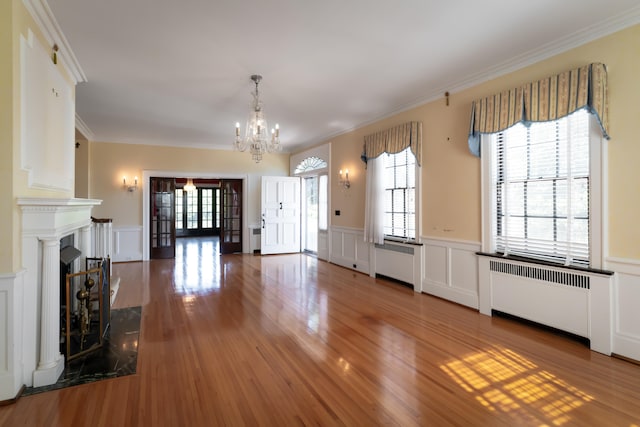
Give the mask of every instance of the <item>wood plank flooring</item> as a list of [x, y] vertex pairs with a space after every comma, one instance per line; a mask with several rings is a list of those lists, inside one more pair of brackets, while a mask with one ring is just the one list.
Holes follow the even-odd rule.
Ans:
[[640, 366], [593, 352], [582, 344], [511, 320], [484, 316], [472, 310], [300, 254], [275, 256], [219, 255], [204, 241], [193, 239], [179, 249], [176, 260], [114, 264], [114, 273], [122, 278], [115, 307], [143, 305], [137, 374], [20, 398], [17, 403], [0, 408], [0, 426], [333, 426], [445, 426], [449, 425], [484, 426], [545, 425], [640, 426]]

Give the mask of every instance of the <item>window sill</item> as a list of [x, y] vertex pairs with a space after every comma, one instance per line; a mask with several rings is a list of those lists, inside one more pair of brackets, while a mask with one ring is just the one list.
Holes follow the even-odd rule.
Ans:
[[568, 269], [570, 270], [588, 273], [592, 273], [611, 276], [616, 273], [612, 271], [578, 266], [569, 266], [536, 259], [513, 255], [504, 255], [496, 253], [476, 252], [476, 255], [493, 258], [512, 261], [523, 262], [532, 264], [541, 265], [563, 269]]
[[423, 244], [418, 242], [415, 240], [409, 240], [397, 238], [398, 239], [393, 238], [389, 238], [385, 237], [384, 239], [385, 243], [387, 242], [391, 243], [404, 244], [416, 246], [423, 246]]

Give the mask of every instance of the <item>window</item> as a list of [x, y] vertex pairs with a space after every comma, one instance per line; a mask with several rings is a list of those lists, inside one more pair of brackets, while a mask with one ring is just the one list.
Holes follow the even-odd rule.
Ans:
[[183, 192], [186, 198], [186, 223], [187, 229], [198, 229], [198, 190], [192, 191]]
[[518, 124], [502, 132], [491, 135], [488, 148], [490, 165], [490, 195], [492, 251], [503, 254], [511, 254], [568, 265], [591, 267], [594, 252], [601, 244], [593, 239], [600, 227], [597, 213], [593, 215], [600, 203], [599, 149], [595, 142], [600, 142], [601, 136], [596, 126], [590, 126], [591, 116], [586, 110], [582, 110], [556, 121], [532, 123], [528, 126]]
[[175, 190], [175, 198], [176, 204], [175, 202], [176, 212], [175, 219], [176, 223], [175, 226], [177, 230], [181, 230], [183, 227], [183, 191], [181, 188]]
[[405, 239], [416, 239], [416, 217], [415, 184], [416, 169], [415, 158], [412, 152], [408, 148], [398, 154], [382, 154], [384, 173], [384, 233], [386, 237]]
[[175, 219], [176, 235], [179, 237], [185, 236], [208, 235], [217, 235], [220, 228], [221, 216], [221, 190], [217, 187], [198, 187], [196, 190], [188, 192], [181, 188], [175, 189]]
[[300, 174], [306, 172], [327, 168], [328, 166], [327, 162], [315, 156], [310, 156], [312, 157], [308, 157], [298, 164], [293, 174]]
[[319, 190], [318, 213], [318, 226], [319, 230], [328, 230], [328, 175], [319, 175]]

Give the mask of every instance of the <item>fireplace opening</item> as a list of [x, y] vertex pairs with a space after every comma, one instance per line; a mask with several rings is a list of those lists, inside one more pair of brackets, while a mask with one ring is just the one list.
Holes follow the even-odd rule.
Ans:
[[73, 246], [74, 242], [74, 235], [63, 237], [60, 242], [60, 351], [67, 361], [101, 348], [110, 323], [110, 294], [109, 259], [86, 257], [84, 265], [80, 266], [76, 260], [82, 256], [82, 252]]

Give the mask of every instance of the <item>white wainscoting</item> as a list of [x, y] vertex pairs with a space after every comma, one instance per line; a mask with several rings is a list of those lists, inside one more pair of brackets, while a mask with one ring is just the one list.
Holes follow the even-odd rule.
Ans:
[[478, 265], [476, 253], [481, 249], [481, 243], [449, 239], [422, 237], [424, 260], [424, 276], [422, 286], [422, 292], [434, 295], [447, 300], [476, 309], [479, 307]]
[[143, 255], [142, 246], [142, 226], [137, 226], [117, 227], [113, 226], [113, 248], [112, 261], [115, 262], [138, 261], [142, 260]]
[[640, 261], [615, 258], [607, 258], [606, 263], [606, 269], [615, 271], [613, 297], [613, 311], [612, 352], [619, 355], [640, 361]]
[[0, 353], [0, 401], [7, 400], [15, 398], [23, 384], [22, 355], [22, 328], [23, 322], [22, 318], [23, 306], [24, 270], [15, 274], [0, 274], [0, 349], [4, 349]]
[[370, 274], [369, 244], [364, 241], [364, 233], [361, 229], [342, 227], [331, 227], [330, 232], [331, 250], [329, 256], [332, 263], [356, 270], [366, 274]]

